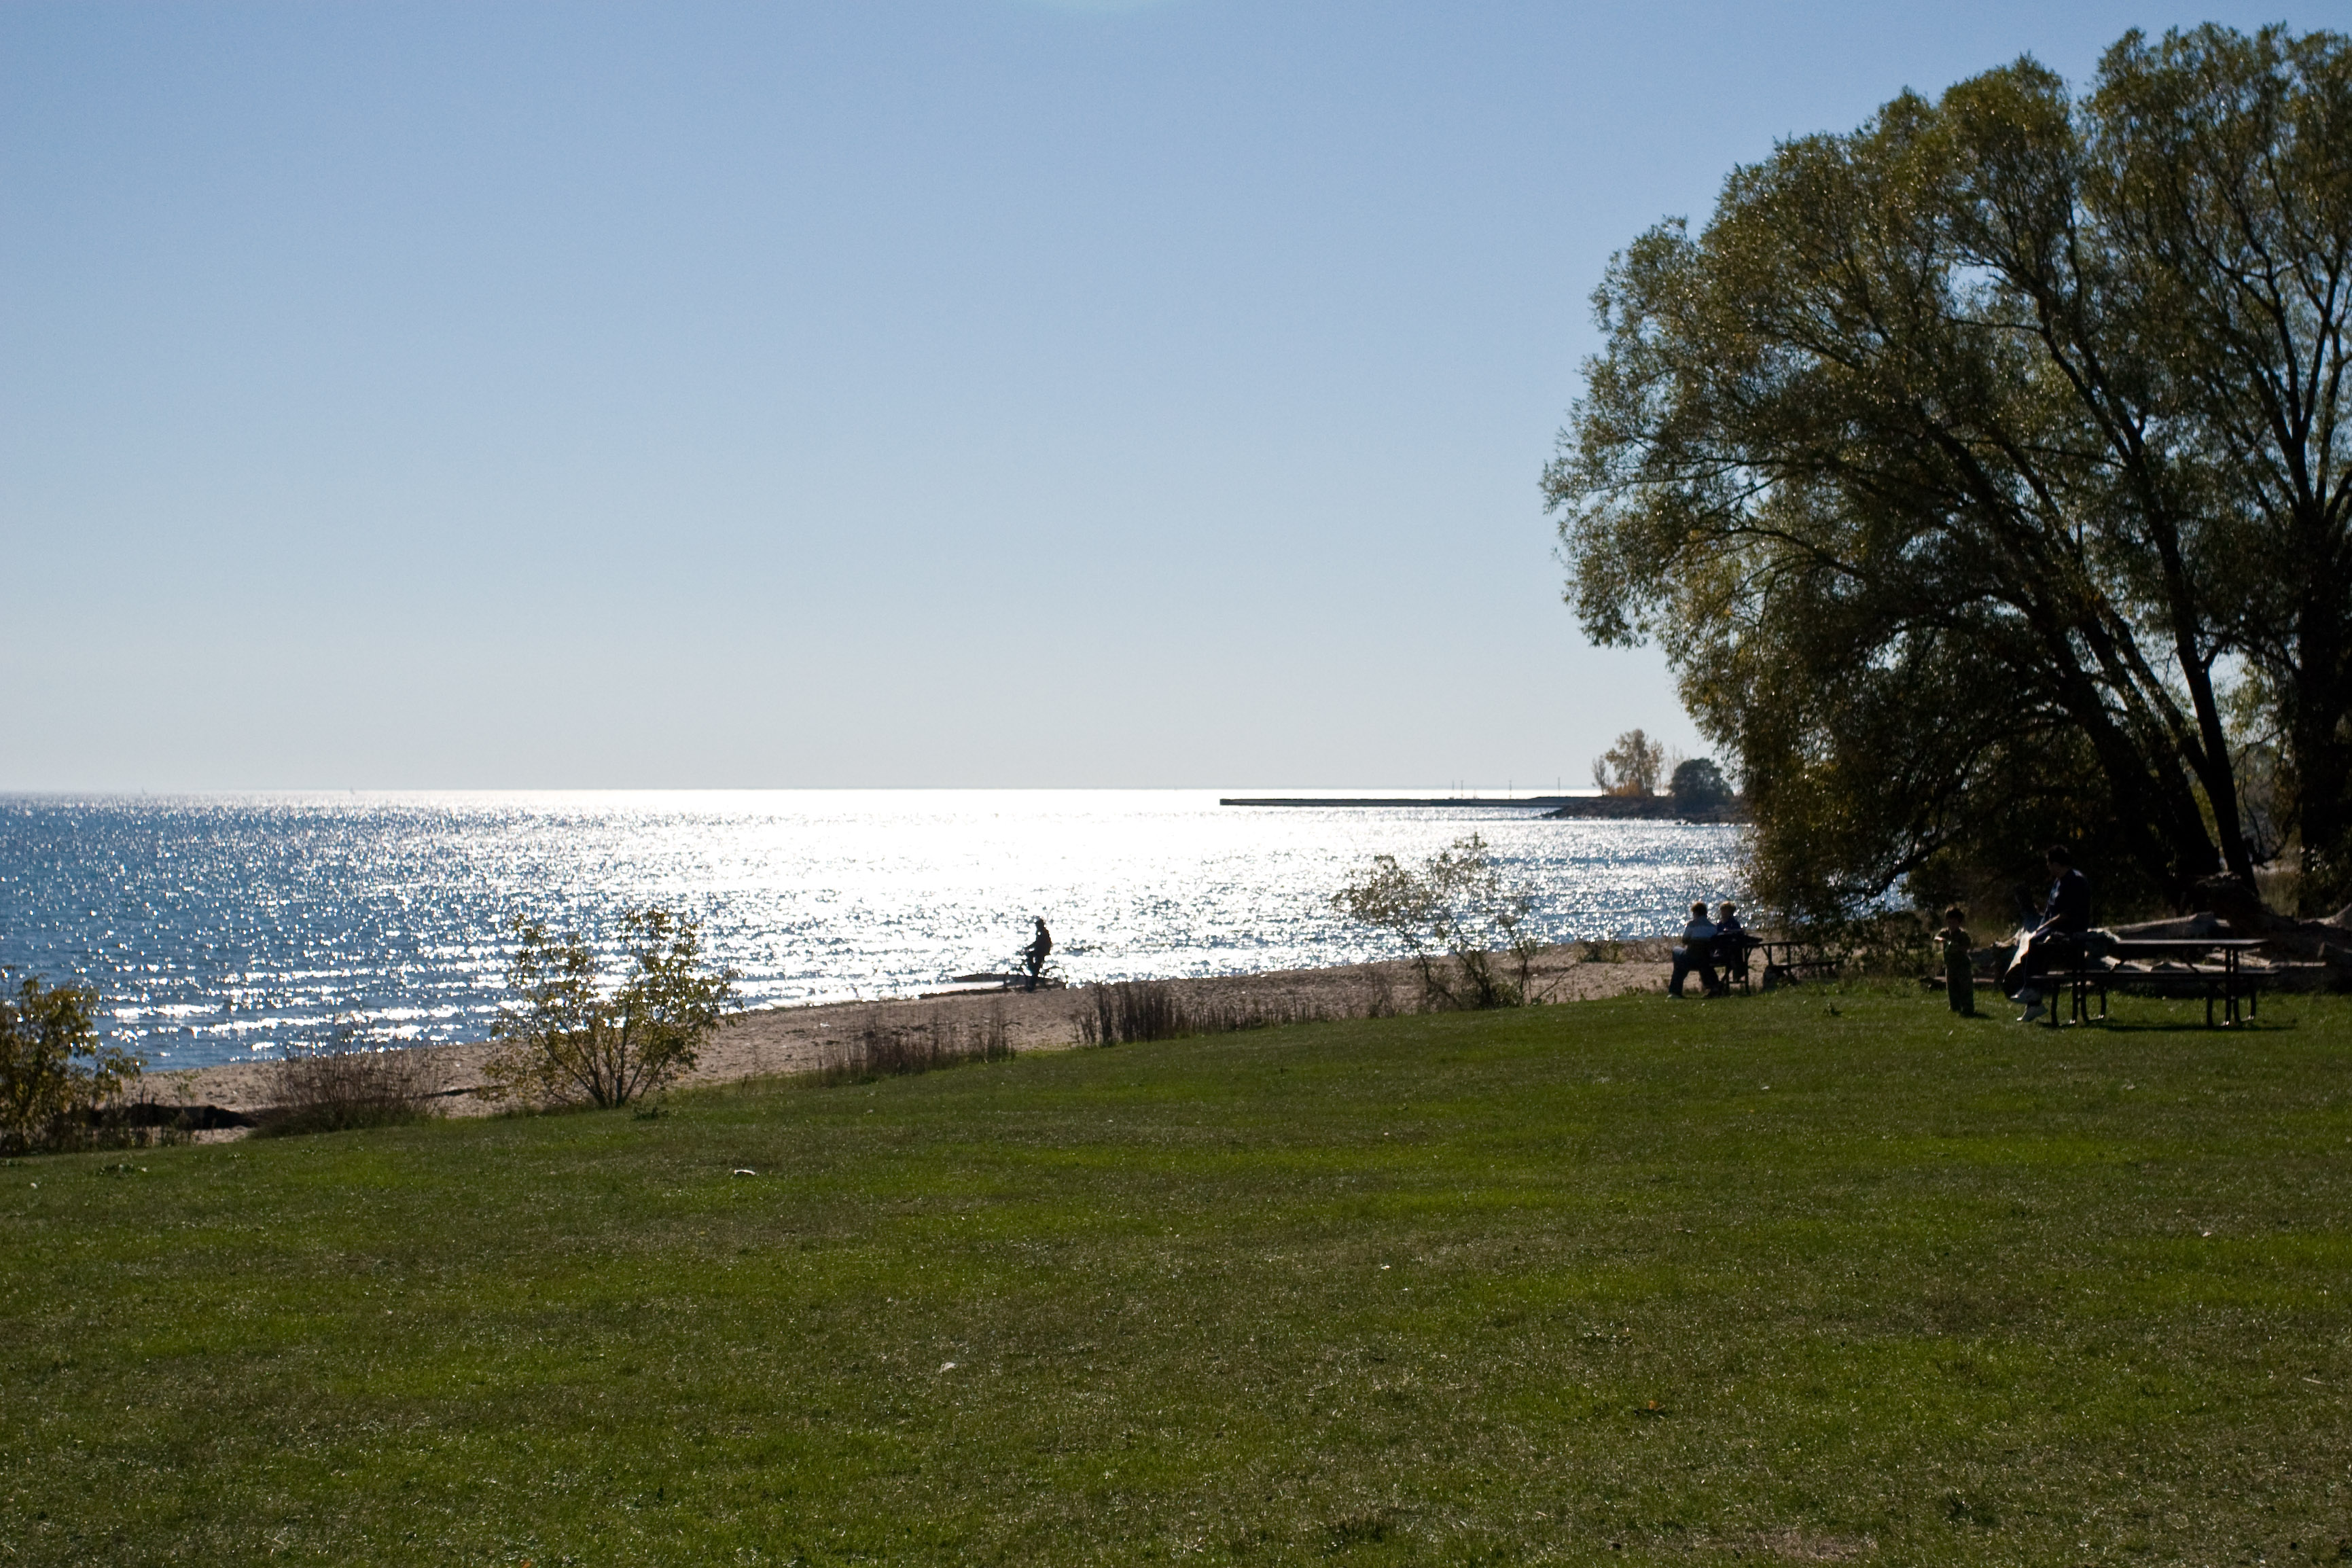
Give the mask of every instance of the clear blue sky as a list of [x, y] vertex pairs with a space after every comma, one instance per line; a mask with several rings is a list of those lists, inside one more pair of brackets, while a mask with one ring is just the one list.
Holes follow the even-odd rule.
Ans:
[[[1594, 752], [1635, 723], [1696, 746], [1657, 656], [1590, 649], [1566, 610], [1537, 481], [1594, 342], [1587, 300], [1610, 254], [1664, 215], [1705, 216], [1727, 171], [1791, 132], [1849, 128], [1905, 85], [1928, 91], [2028, 51], [2079, 80], [2122, 30], [2265, 15], [2158, 4], [1533, 5], [982, 0], [796, 5], [34, 5], [0, 6], [0, 531], [8, 576], [0, 788], [459, 786], [1580, 783]], [[2340, 4], [2289, 16], [2297, 28], [2352, 24]]]

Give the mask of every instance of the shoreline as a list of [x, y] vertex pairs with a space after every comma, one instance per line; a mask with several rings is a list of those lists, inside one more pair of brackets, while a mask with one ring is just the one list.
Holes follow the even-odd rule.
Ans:
[[[673, 1087], [684, 1089], [814, 1071], [826, 1065], [830, 1047], [866, 1031], [940, 1024], [968, 1029], [1000, 1016], [1015, 1053], [1075, 1048], [1083, 1043], [1079, 1017], [1091, 1011], [1096, 984], [1052, 990], [974, 992], [886, 1000], [790, 1005], [730, 1014], [700, 1051], [696, 1068]], [[1421, 1012], [1417, 977], [1411, 959], [1337, 966], [1160, 980], [1192, 1008], [1283, 1010], [1307, 1016], [1360, 1017], [1376, 1011]], [[1663, 938], [1622, 943], [1619, 961], [1586, 961], [1580, 942], [1548, 946], [1537, 955], [1534, 973], [1538, 995], [1546, 1004], [1587, 1000], [1663, 984], [1668, 970]], [[211, 1107], [242, 1116], [255, 1116], [275, 1105], [276, 1059], [218, 1064], [149, 1073], [140, 1080], [140, 1098], [165, 1107]], [[483, 1094], [482, 1065], [495, 1047], [486, 1040], [393, 1048], [428, 1056], [440, 1088], [435, 1098], [447, 1116], [489, 1116], [504, 1108]], [[242, 1136], [244, 1128], [194, 1133], [203, 1142]]]

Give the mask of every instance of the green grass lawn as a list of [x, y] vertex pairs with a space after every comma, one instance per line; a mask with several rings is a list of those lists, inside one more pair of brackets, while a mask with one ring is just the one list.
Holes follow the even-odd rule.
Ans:
[[307, 1139], [16, 1162], [0, 1170], [0, 1563], [1470, 1563], [1858, 1560], [1884, 1563], [2222, 1563], [2352, 1558], [2352, 1005], [2279, 997], [2238, 1035], [2185, 1026], [2202, 1008], [2118, 998], [2118, 1026], [2052, 1032], [1948, 1016], [1937, 995], [1811, 991], [1712, 1003], [1631, 998], [1491, 1016], [1402, 1018], [1055, 1055], [856, 1087], [761, 1084], [676, 1098], [659, 1119], [617, 1113], [434, 1124]]

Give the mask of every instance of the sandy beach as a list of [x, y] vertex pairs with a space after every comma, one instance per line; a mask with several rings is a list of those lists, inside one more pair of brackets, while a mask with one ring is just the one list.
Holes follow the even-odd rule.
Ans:
[[[1084, 1042], [1083, 1020], [1094, 1012], [1093, 987], [1040, 990], [983, 991], [914, 998], [768, 1008], [730, 1016], [680, 1085], [699, 1087], [765, 1076], [810, 1071], [826, 1065], [829, 1054], [866, 1030], [951, 1026], [966, 1033], [1000, 1018], [1016, 1052], [1070, 1048]], [[1419, 982], [1410, 961], [1166, 981], [1190, 1010], [1315, 1018], [1421, 1010]], [[1563, 1003], [1663, 987], [1668, 971], [1662, 941], [1625, 943], [1617, 962], [1587, 962], [1580, 943], [1548, 947], [1536, 959], [1534, 991], [1545, 1003]], [[163, 1105], [213, 1106], [248, 1117], [275, 1104], [277, 1072], [268, 1060], [147, 1074], [142, 1096]], [[411, 1047], [429, 1057], [438, 1105], [453, 1116], [488, 1116], [502, 1107], [486, 1094], [482, 1065], [494, 1047], [487, 1041]]]

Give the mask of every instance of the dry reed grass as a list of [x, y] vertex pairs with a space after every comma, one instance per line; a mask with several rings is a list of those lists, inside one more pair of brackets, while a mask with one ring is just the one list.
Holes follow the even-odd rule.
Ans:
[[1000, 1005], [974, 1017], [960, 1016], [943, 1008], [934, 1008], [929, 1016], [911, 1024], [865, 1023], [846, 1037], [822, 1047], [819, 1065], [807, 1077], [824, 1085], [872, 1081], [881, 1078], [918, 1074], [961, 1065], [1006, 1061], [1014, 1054], [1003, 1009]]
[[375, 1127], [424, 1118], [447, 1077], [442, 1053], [433, 1049], [385, 1047], [361, 1039], [354, 1028], [345, 1025], [328, 1040], [290, 1047], [273, 1066], [274, 1103], [257, 1118], [255, 1136], [287, 1136]]
[[1375, 973], [1354, 997], [1338, 998], [1279, 993], [1220, 996], [1188, 995], [1177, 984], [1165, 981], [1115, 982], [1088, 987], [1072, 1016], [1082, 1046], [1095, 1047], [1147, 1042], [1350, 1018], [1394, 1016], [1400, 1010], [1387, 977]]

